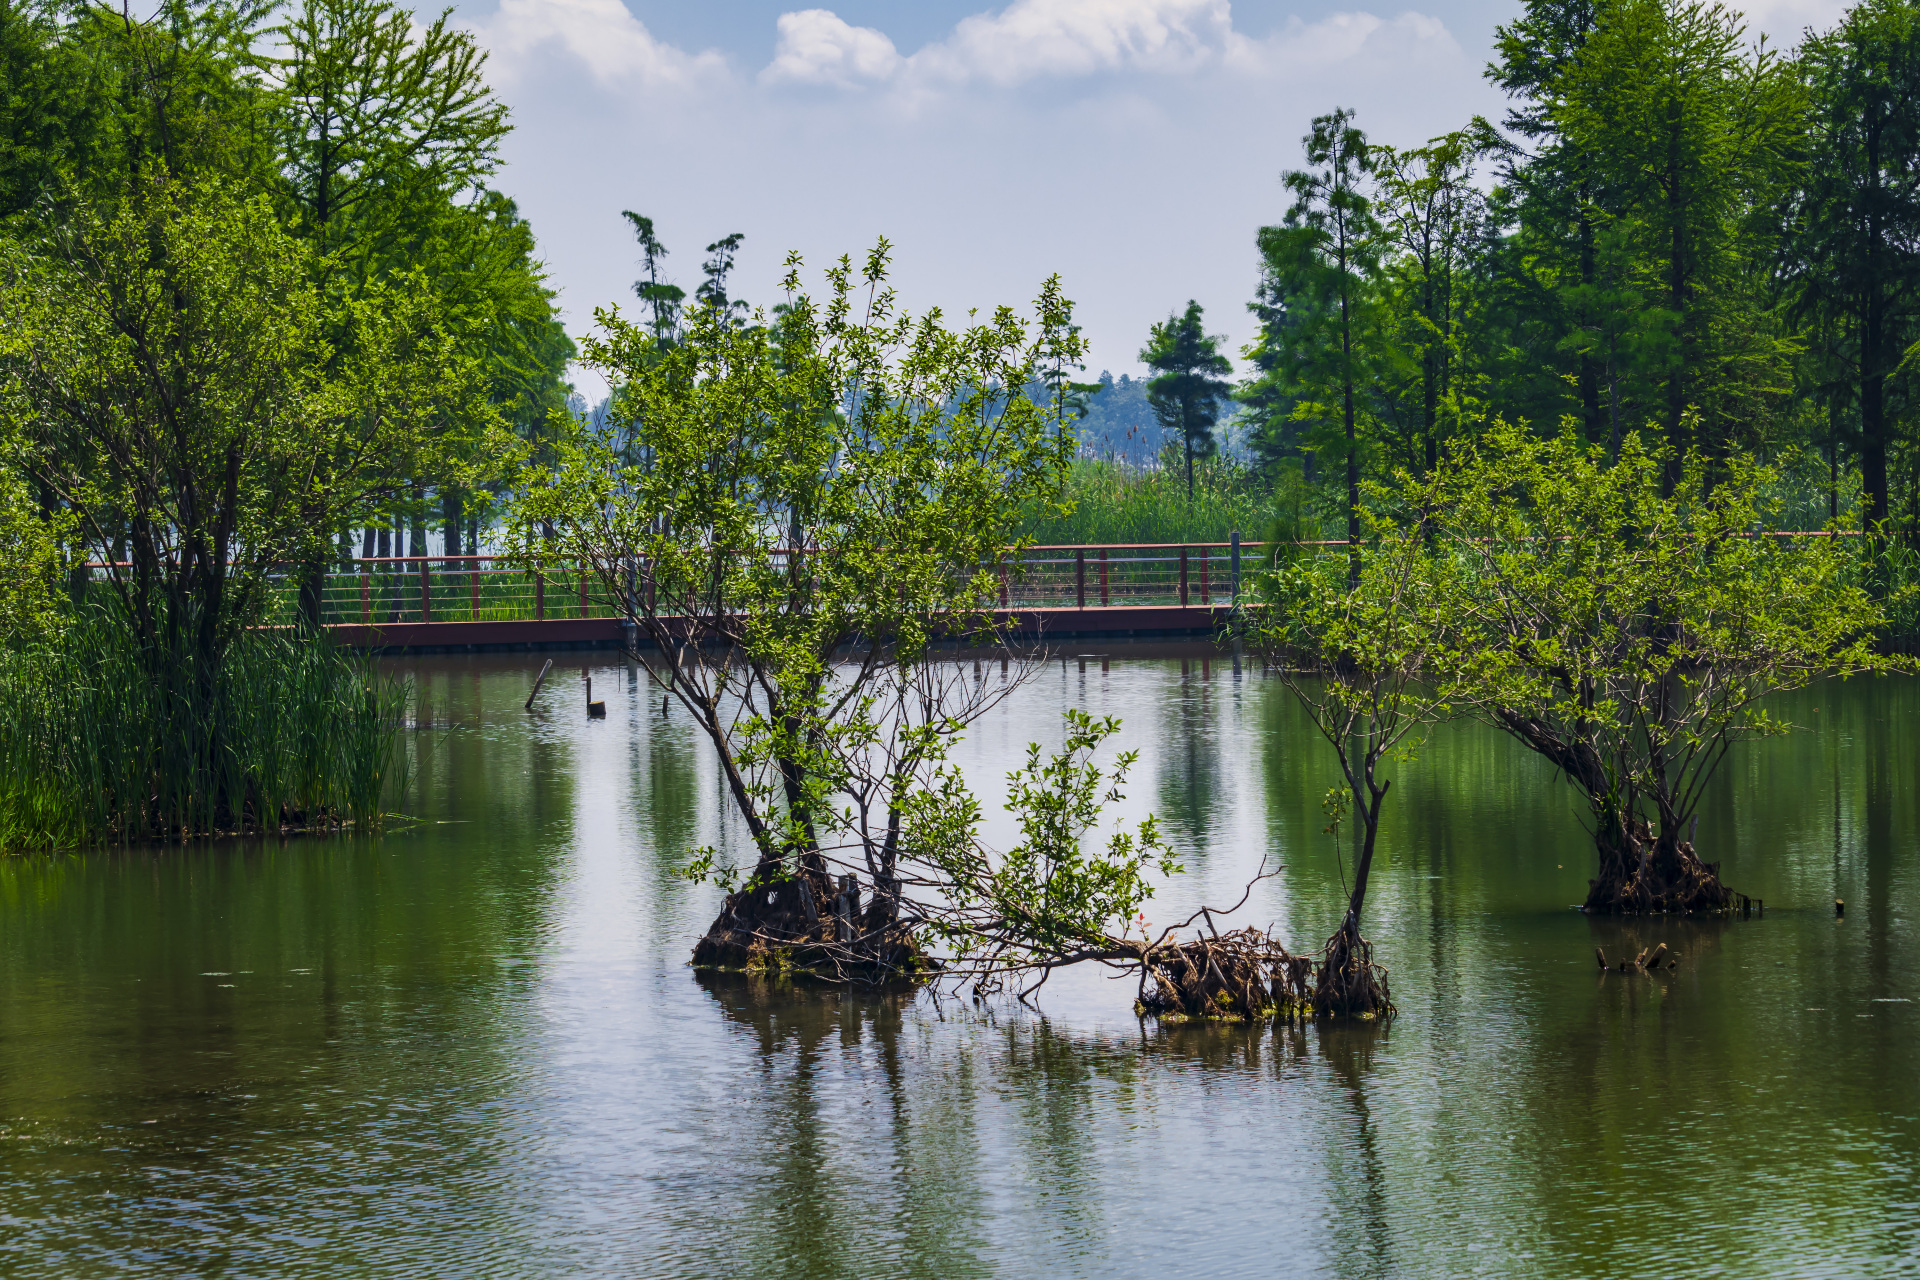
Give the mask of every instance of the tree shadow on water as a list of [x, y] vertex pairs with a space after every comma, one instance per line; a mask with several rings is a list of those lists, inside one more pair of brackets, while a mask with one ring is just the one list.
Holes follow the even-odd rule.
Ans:
[[1318, 1035], [1320, 1055], [1335, 1089], [1330, 1100], [1344, 1104], [1328, 1120], [1329, 1219], [1332, 1226], [1331, 1255], [1339, 1260], [1339, 1274], [1348, 1277], [1391, 1277], [1402, 1273], [1395, 1256], [1394, 1235], [1389, 1222], [1388, 1186], [1378, 1124], [1368, 1095], [1375, 1057], [1390, 1035], [1391, 1023], [1346, 1019], [1321, 1023], [1305, 1030], [1305, 1035]]
[[725, 1225], [728, 1275], [828, 1278], [872, 1274], [938, 1277], [986, 1276], [992, 1269], [982, 1258], [987, 1196], [981, 1185], [973, 1123], [975, 1084], [966, 1072], [928, 1073], [904, 1027], [917, 990], [851, 990], [785, 979], [701, 971], [695, 977], [733, 1025], [750, 1035], [755, 1073], [735, 1086], [738, 1120], [727, 1157], [751, 1173], [733, 1201], [712, 1208]]

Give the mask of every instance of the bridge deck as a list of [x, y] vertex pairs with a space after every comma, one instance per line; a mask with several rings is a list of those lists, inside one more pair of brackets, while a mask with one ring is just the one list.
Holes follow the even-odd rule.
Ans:
[[[557, 649], [618, 649], [622, 641], [621, 621], [608, 617], [479, 621], [340, 623], [327, 628], [338, 641], [348, 646], [383, 653], [499, 652]], [[1200, 637], [1218, 633], [1230, 612], [1225, 605], [1116, 606], [1022, 608], [995, 612], [997, 623], [1023, 639], [1073, 638]]]

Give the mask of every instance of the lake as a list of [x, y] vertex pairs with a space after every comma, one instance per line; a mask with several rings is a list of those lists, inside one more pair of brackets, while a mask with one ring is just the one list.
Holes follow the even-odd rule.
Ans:
[[[1439, 728], [1388, 798], [1366, 926], [1401, 1013], [1387, 1025], [1155, 1025], [1132, 1015], [1133, 986], [1092, 971], [1056, 975], [1031, 1010], [1015, 1002], [770, 988], [685, 966], [720, 897], [674, 874], [697, 845], [745, 855], [709, 753], [617, 658], [563, 654], [533, 713], [521, 710], [540, 660], [486, 655], [395, 661], [418, 684], [411, 818], [377, 838], [300, 839], [0, 861], [0, 1272], [10, 1276], [1208, 1277], [1920, 1275], [1920, 879], [1920, 679], [1816, 686], [1776, 708], [1808, 729], [1736, 752], [1702, 810], [1698, 845], [1733, 887], [1767, 903], [1763, 920], [1605, 922], [1576, 913], [1593, 857], [1575, 794], [1502, 736], [1469, 724]], [[973, 730], [958, 755], [991, 807], [1026, 741], [1058, 742], [1064, 706], [1125, 717], [1117, 745], [1141, 752], [1126, 815], [1159, 814], [1188, 868], [1147, 907], [1157, 924], [1236, 899], [1265, 857], [1285, 863], [1236, 916], [1305, 949], [1337, 925], [1349, 846], [1322, 830], [1334, 763], [1279, 683], [1208, 648], [1071, 648]], [[1594, 957], [1664, 941], [1682, 958], [1659, 978], [1596, 973]], [[609, 718], [585, 719], [577, 673], [585, 661]]]

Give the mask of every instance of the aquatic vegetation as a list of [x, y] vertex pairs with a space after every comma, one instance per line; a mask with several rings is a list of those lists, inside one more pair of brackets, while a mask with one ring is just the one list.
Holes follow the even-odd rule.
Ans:
[[380, 823], [383, 802], [404, 792], [407, 764], [399, 741], [407, 687], [377, 674], [370, 659], [280, 629], [244, 631], [229, 647], [218, 679], [202, 685], [189, 669], [148, 661], [123, 624], [108, 610], [88, 609], [55, 640], [0, 653], [0, 850], [43, 850], [233, 833], [258, 833]]

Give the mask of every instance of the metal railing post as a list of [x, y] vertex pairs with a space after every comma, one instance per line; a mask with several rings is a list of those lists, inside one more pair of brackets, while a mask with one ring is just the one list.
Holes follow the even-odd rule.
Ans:
[[1086, 559], [1084, 547], [1076, 550], [1076, 607], [1082, 609], [1086, 608]]
[[1212, 553], [1212, 546], [1201, 548], [1200, 557], [1200, 583], [1201, 605], [1206, 606], [1211, 604], [1210, 569]]
[[481, 580], [480, 557], [476, 555], [472, 559], [472, 565], [470, 576], [471, 621], [478, 621], [480, 613], [480, 586]]
[[363, 625], [370, 621], [370, 575], [366, 561], [362, 560], [360, 566], [360, 581], [361, 621]]
[[1231, 532], [1230, 589], [1230, 602], [1237, 606], [1241, 565], [1240, 532], [1236, 529]]
[[1109, 584], [1109, 554], [1107, 548], [1103, 547], [1099, 549], [1099, 566], [1100, 602], [1103, 607], [1110, 605]]
[[535, 570], [535, 612], [536, 620], [544, 620], [544, 602], [545, 576], [543, 570]]
[[432, 621], [431, 607], [430, 562], [427, 558], [423, 557], [419, 561], [420, 619], [423, 623]]
[[585, 569], [577, 569], [578, 576], [579, 617], [585, 620], [589, 615], [588, 587]]
[[1181, 607], [1186, 607], [1188, 603], [1188, 547], [1181, 546], [1179, 556], [1178, 600]]

